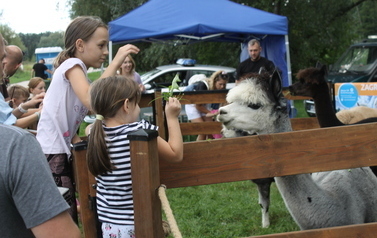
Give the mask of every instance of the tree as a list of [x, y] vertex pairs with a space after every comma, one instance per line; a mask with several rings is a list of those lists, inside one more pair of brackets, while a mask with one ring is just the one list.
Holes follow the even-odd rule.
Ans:
[[21, 48], [21, 50], [25, 51], [26, 49], [25, 45], [23, 43], [21, 38], [7, 25], [0, 25], [0, 31], [5, 40], [7, 41], [8, 45], [16, 45]]
[[64, 32], [53, 32], [41, 37], [37, 47], [48, 47], [59, 46], [63, 48], [64, 48]]

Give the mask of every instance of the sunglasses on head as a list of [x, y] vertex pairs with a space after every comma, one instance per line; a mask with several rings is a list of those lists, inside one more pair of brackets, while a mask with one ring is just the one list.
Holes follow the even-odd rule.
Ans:
[[219, 75], [218, 73], [218, 77], [222, 79], [227, 80], [229, 76], [228, 75], [225, 71], [222, 71]]

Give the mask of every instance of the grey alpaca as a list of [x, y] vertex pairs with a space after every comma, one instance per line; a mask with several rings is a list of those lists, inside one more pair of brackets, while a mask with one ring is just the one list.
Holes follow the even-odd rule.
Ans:
[[[377, 221], [377, 179], [368, 166], [349, 170], [341, 170], [279, 177], [275, 177], [275, 182], [287, 208], [297, 224], [302, 230], [372, 222]], [[284, 132], [292, 130], [289, 117], [287, 112], [286, 101], [282, 94], [282, 90], [279, 75], [275, 73], [272, 77], [260, 75], [252, 75], [237, 86], [230, 90], [227, 96], [228, 105], [220, 108], [219, 121], [223, 123], [223, 132], [226, 137], [237, 137], [237, 131], [242, 131], [250, 135]]]

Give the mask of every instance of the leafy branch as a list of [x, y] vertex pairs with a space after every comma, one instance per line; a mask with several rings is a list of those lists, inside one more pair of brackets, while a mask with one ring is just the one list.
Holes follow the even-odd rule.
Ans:
[[[178, 83], [182, 81], [179, 79], [178, 72], [173, 79], [172, 82], [172, 83], [168, 88], [168, 92], [162, 92], [162, 96], [160, 97], [158, 97], [152, 100], [149, 104], [153, 102], [153, 101], [157, 99], [162, 98], [166, 101], [169, 100], [169, 97], [173, 97], [174, 95], [174, 90], [179, 90], [179, 86]], [[181, 100], [183, 96], [183, 93], [181, 92], [175, 97], [179, 100]]]

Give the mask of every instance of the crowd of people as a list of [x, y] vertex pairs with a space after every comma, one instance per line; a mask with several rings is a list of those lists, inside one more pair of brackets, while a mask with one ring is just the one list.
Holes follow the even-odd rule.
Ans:
[[[0, 59], [2, 63], [0, 69], [0, 132], [2, 136], [0, 146], [5, 156], [1, 156], [0, 171], [0, 209], [1, 213], [0, 220], [13, 226], [1, 226], [0, 233], [8, 237], [79, 237], [78, 220], [72, 160], [71, 145], [82, 141], [76, 133], [85, 116], [90, 112], [96, 114], [96, 120], [87, 131], [89, 135], [87, 159], [89, 171], [97, 178], [97, 209], [103, 237], [134, 237], [134, 225], [129, 141], [126, 137], [130, 132], [141, 129], [157, 130], [157, 127], [144, 120], [138, 121], [140, 110], [138, 103], [145, 88], [136, 69], [136, 63], [132, 56], [140, 51], [135, 45], [129, 44], [120, 47], [114, 58], [99, 78], [93, 84], [86, 74], [89, 67], [100, 68], [110, 54], [107, 47], [109, 40], [108, 26], [98, 17], [87, 16], [75, 18], [67, 27], [64, 37], [65, 47], [55, 60], [53, 72], [47, 69], [42, 60], [33, 66], [32, 75], [27, 88], [16, 84], [9, 85], [9, 79], [22, 65], [23, 51], [18, 47], [7, 43], [0, 33]], [[182, 106], [176, 97], [170, 97], [164, 110], [169, 130], [168, 141], [158, 137], [158, 151], [160, 158], [173, 163], [180, 162], [183, 158], [183, 143], [178, 118]], [[268, 71], [273, 69], [273, 63], [260, 56], [261, 48], [259, 41], [254, 40], [249, 42], [250, 59], [243, 61], [237, 70], [237, 80], [241, 80], [246, 73], [259, 71], [263, 67]], [[197, 91], [225, 89], [228, 81], [228, 74], [223, 71], [217, 71], [208, 78], [204, 75], [188, 86], [187, 90]], [[212, 120], [217, 114], [219, 104], [197, 105], [186, 105], [186, 112], [189, 120], [194, 123]], [[64, 187], [69, 189], [68, 201], [59, 192], [58, 187]], [[53, 76], [47, 92], [45, 86], [46, 71]], [[198, 140], [221, 137], [221, 135], [198, 135]], [[23, 129], [28, 127], [35, 135]]]

